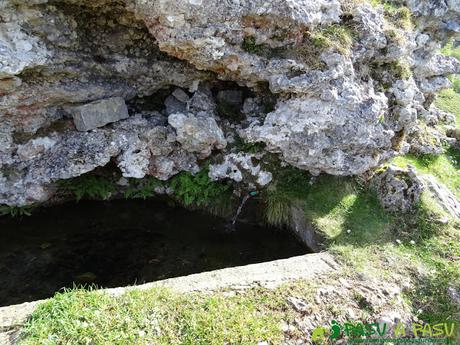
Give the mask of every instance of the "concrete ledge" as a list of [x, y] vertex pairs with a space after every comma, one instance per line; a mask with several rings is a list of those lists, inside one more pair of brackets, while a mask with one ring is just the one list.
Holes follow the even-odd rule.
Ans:
[[[316, 253], [286, 259], [229, 268], [163, 280], [136, 286], [131, 286], [100, 290], [116, 296], [131, 290], [144, 290], [160, 286], [165, 286], [181, 292], [201, 291], [205, 290], [210, 291], [225, 288], [233, 288], [242, 289], [257, 285], [274, 288], [288, 281], [310, 278], [311, 279], [318, 275], [328, 274], [340, 269], [339, 265], [330, 253]], [[0, 307], [0, 344], [14, 344], [18, 337], [21, 329], [38, 304], [44, 301], [35, 301], [26, 303], [4, 307]]]
[[110, 289], [105, 290], [110, 294], [117, 295], [133, 289], [147, 289], [159, 286], [166, 286], [180, 292], [185, 292], [209, 290], [210, 291], [229, 287], [244, 288], [248, 288], [256, 284], [267, 287], [273, 288], [291, 280], [310, 278], [318, 274], [327, 273], [338, 269], [339, 265], [331, 255], [327, 253], [315, 253], [274, 261], [235, 267], [206, 272], [149, 283], [137, 286], [133, 286]]

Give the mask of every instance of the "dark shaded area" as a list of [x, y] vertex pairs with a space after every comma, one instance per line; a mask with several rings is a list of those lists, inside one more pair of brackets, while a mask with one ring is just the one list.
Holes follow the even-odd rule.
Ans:
[[167, 206], [164, 201], [152, 200], [119, 200], [107, 202], [88, 201], [66, 204], [36, 211], [32, 216], [19, 219], [0, 218], [1, 241], [0, 246], [0, 305], [8, 305], [50, 297], [59, 289], [77, 284], [95, 284], [102, 287], [114, 287], [147, 282], [227, 267], [257, 263], [304, 254], [308, 251], [288, 232], [245, 223], [238, 223], [234, 231], [229, 232], [228, 221], [204, 213]]

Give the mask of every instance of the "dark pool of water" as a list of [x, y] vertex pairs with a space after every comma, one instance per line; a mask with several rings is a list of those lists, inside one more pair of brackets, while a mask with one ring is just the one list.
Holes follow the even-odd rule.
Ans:
[[39, 210], [31, 216], [20, 219], [0, 218], [0, 305], [9, 305], [49, 297], [62, 288], [80, 284], [95, 284], [101, 287], [113, 287], [136, 284], [222, 268], [274, 260], [304, 254], [308, 251], [289, 232], [261, 226], [237, 223], [235, 231], [228, 232], [227, 221], [204, 213], [167, 206], [165, 202], [132, 200], [128, 201], [119, 200], [108, 202], [82, 201]]

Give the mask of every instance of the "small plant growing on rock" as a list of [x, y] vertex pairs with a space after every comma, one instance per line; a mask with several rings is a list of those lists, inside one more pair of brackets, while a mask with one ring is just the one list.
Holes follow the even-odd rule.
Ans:
[[344, 25], [340, 25], [334, 24], [310, 33], [310, 38], [312, 43], [315, 48], [323, 49], [331, 47], [336, 49], [339, 52], [345, 55], [349, 54], [351, 50], [353, 43], [353, 39], [354, 35], [351, 29]]
[[384, 11], [385, 15], [392, 23], [405, 29], [406, 30], [412, 30], [413, 27], [412, 22], [412, 16], [411, 12], [408, 8], [404, 6], [399, 7], [387, 2], [384, 5]]
[[266, 200], [265, 218], [268, 224], [279, 227], [289, 225], [291, 221], [290, 212], [291, 212], [292, 200], [286, 195], [281, 192], [281, 193], [274, 189], [273, 189], [267, 193], [268, 196]]
[[412, 76], [412, 72], [408, 63], [400, 60], [399, 60], [395, 62], [390, 66], [392, 72], [396, 78], [401, 79], [407, 80], [408, 79]]
[[235, 140], [235, 145], [238, 150], [241, 151], [248, 153], [255, 154], [263, 152], [266, 145], [263, 143], [249, 143], [244, 141], [241, 137], [237, 136]]
[[79, 201], [84, 198], [97, 199], [107, 200], [116, 190], [115, 185], [111, 181], [106, 178], [100, 176], [88, 175], [83, 175], [73, 179], [60, 181], [59, 184], [60, 190], [66, 193], [70, 193], [74, 195], [77, 201]]
[[144, 199], [144, 200], [155, 196], [156, 192], [155, 191], [156, 188], [163, 186], [163, 182], [153, 177], [148, 177], [144, 179], [131, 181], [130, 185], [124, 193], [124, 197], [127, 199], [136, 198]]
[[231, 186], [211, 181], [208, 175], [209, 169], [207, 166], [197, 174], [193, 175], [187, 172], [183, 172], [175, 176], [170, 182], [170, 186], [173, 190], [176, 197], [186, 206], [190, 206], [194, 205], [200, 207], [208, 207], [212, 204], [215, 204], [224, 197], [228, 202], [230, 187]]
[[256, 42], [256, 38], [253, 36], [249, 36], [244, 38], [242, 45], [242, 49], [247, 52], [253, 54], [259, 55], [261, 56], [265, 56], [269, 55], [270, 47], [265, 44], [257, 44]]
[[31, 216], [32, 214], [32, 206], [25, 206], [21, 207], [15, 206], [1, 205], [0, 208], [0, 216], [9, 216], [15, 218], [19, 218], [25, 216]]

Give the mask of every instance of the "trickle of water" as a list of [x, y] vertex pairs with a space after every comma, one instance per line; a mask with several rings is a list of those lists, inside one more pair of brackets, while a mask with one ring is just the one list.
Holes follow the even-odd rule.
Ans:
[[235, 215], [232, 220], [232, 226], [234, 226], [235, 225], [240, 214], [241, 213], [244, 206], [251, 196], [251, 194], [247, 194], [242, 200], [242, 201], [239, 206]]

